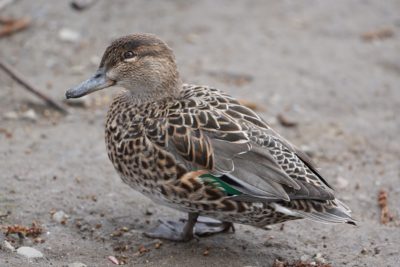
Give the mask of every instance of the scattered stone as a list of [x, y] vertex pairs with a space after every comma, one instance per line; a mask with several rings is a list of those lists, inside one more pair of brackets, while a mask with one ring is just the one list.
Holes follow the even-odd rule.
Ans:
[[158, 241], [160, 242], [155, 243], [155, 248], [158, 249], [161, 247], [163, 243], [161, 242], [163, 241]]
[[299, 124], [297, 122], [293, 120], [288, 118], [283, 114], [282, 115], [281, 113], [277, 115], [277, 119], [280, 124], [285, 127], [295, 127]]
[[323, 257], [322, 253], [316, 253], [313, 258], [317, 263], [325, 263], [326, 261]]
[[27, 120], [29, 120], [33, 122], [37, 121], [38, 117], [36, 113], [33, 109], [30, 109], [26, 111], [21, 114], [21, 118]]
[[307, 261], [311, 258], [307, 255], [302, 255], [300, 258], [301, 261]]
[[66, 266], [68, 267], [87, 267], [87, 265], [79, 262], [73, 262], [75, 263], [71, 263]]
[[66, 221], [69, 217], [66, 213], [61, 210], [60, 210], [56, 212], [52, 215], [53, 220], [59, 223], [64, 224], [65, 224]]
[[12, 111], [4, 113], [3, 117], [6, 119], [10, 120], [14, 120], [19, 118], [19, 117], [18, 113], [14, 111]]
[[113, 256], [109, 256], [108, 258], [113, 264], [118, 265], [119, 265], [119, 262], [117, 258]]
[[17, 249], [17, 254], [21, 255], [27, 258], [42, 258], [43, 256], [43, 254], [35, 248], [22, 246]]
[[59, 37], [62, 41], [69, 42], [78, 42], [80, 38], [80, 33], [68, 28], [64, 28], [59, 31]]
[[277, 259], [276, 259], [273, 264], [273, 267], [285, 267], [285, 262], [280, 261]]
[[338, 189], [342, 189], [348, 187], [349, 183], [348, 180], [347, 180], [344, 178], [339, 176], [338, 178], [337, 176], [336, 182], [336, 186]]
[[6, 240], [4, 240], [3, 245], [3, 247], [11, 251], [12, 252], [16, 251], [15, 250], [15, 248]]

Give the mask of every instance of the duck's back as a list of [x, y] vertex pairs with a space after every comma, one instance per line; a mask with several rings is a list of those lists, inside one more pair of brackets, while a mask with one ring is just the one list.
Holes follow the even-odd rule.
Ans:
[[131, 186], [152, 198], [181, 210], [199, 212], [225, 220], [260, 225], [280, 222], [285, 220], [306, 217], [316, 220], [330, 222], [352, 222], [348, 209], [335, 199], [333, 191], [319, 173], [310, 159], [271, 129], [257, 114], [228, 95], [216, 89], [204, 86], [184, 85], [180, 95], [174, 98], [144, 103], [134, 102], [125, 94], [118, 96], [113, 102], [108, 113], [106, 127], [106, 141], [109, 158], [124, 181]]

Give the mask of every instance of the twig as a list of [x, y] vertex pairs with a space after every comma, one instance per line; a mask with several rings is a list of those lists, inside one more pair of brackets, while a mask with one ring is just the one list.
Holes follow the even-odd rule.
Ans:
[[64, 114], [68, 113], [66, 109], [65, 109], [60, 105], [56, 102], [41, 92], [24, 79], [21, 74], [20, 74], [10, 66], [4, 62], [0, 60], [0, 68], [4, 70], [9, 76], [26, 89], [32, 93], [46, 102], [46, 104]]
[[82, 11], [90, 7], [96, 3], [96, 1], [94, 0], [73, 0], [75, 1], [71, 1], [70, 4], [73, 9], [80, 11]]
[[0, 29], [0, 37], [2, 37], [7, 36], [22, 30], [26, 28], [30, 25], [30, 19], [28, 18], [14, 19], [3, 18], [0, 18], [0, 23], [3, 24], [4, 24]]

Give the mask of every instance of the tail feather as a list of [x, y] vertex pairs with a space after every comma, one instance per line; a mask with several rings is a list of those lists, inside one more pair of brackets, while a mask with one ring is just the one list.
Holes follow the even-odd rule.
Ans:
[[[322, 206], [323, 210], [319, 211], [317, 209], [307, 210], [309, 211], [294, 208], [292, 207], [285, 207], [281, 204], [275, 203], [273, 205], [276, 211], [289, 215], [304, 218], [323, 223], [346, 223], [356, 225], [356, 221], [351, 217], [351, 210], [339, 200], [335, 199], [335, 200], [323, 203], [319, 202], [317, 204]], [[317, 203], [313, 203], [314, 205]]]

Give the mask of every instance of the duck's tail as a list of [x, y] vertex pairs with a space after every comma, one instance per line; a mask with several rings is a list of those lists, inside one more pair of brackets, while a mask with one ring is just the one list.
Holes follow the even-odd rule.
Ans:
[[351, 210], [343, 203], [337, 199], [332, 200], [326, 200], [322, 201], [318, 200], [295, 200], [288, 202], [281, 202], [273, 203], [272, 205], [275, 209], [275, 210], [284, 214], [308, 219], [319, 222], [324, 223], [346, 223], [356, 225], [356, 221], [351, 216]]

